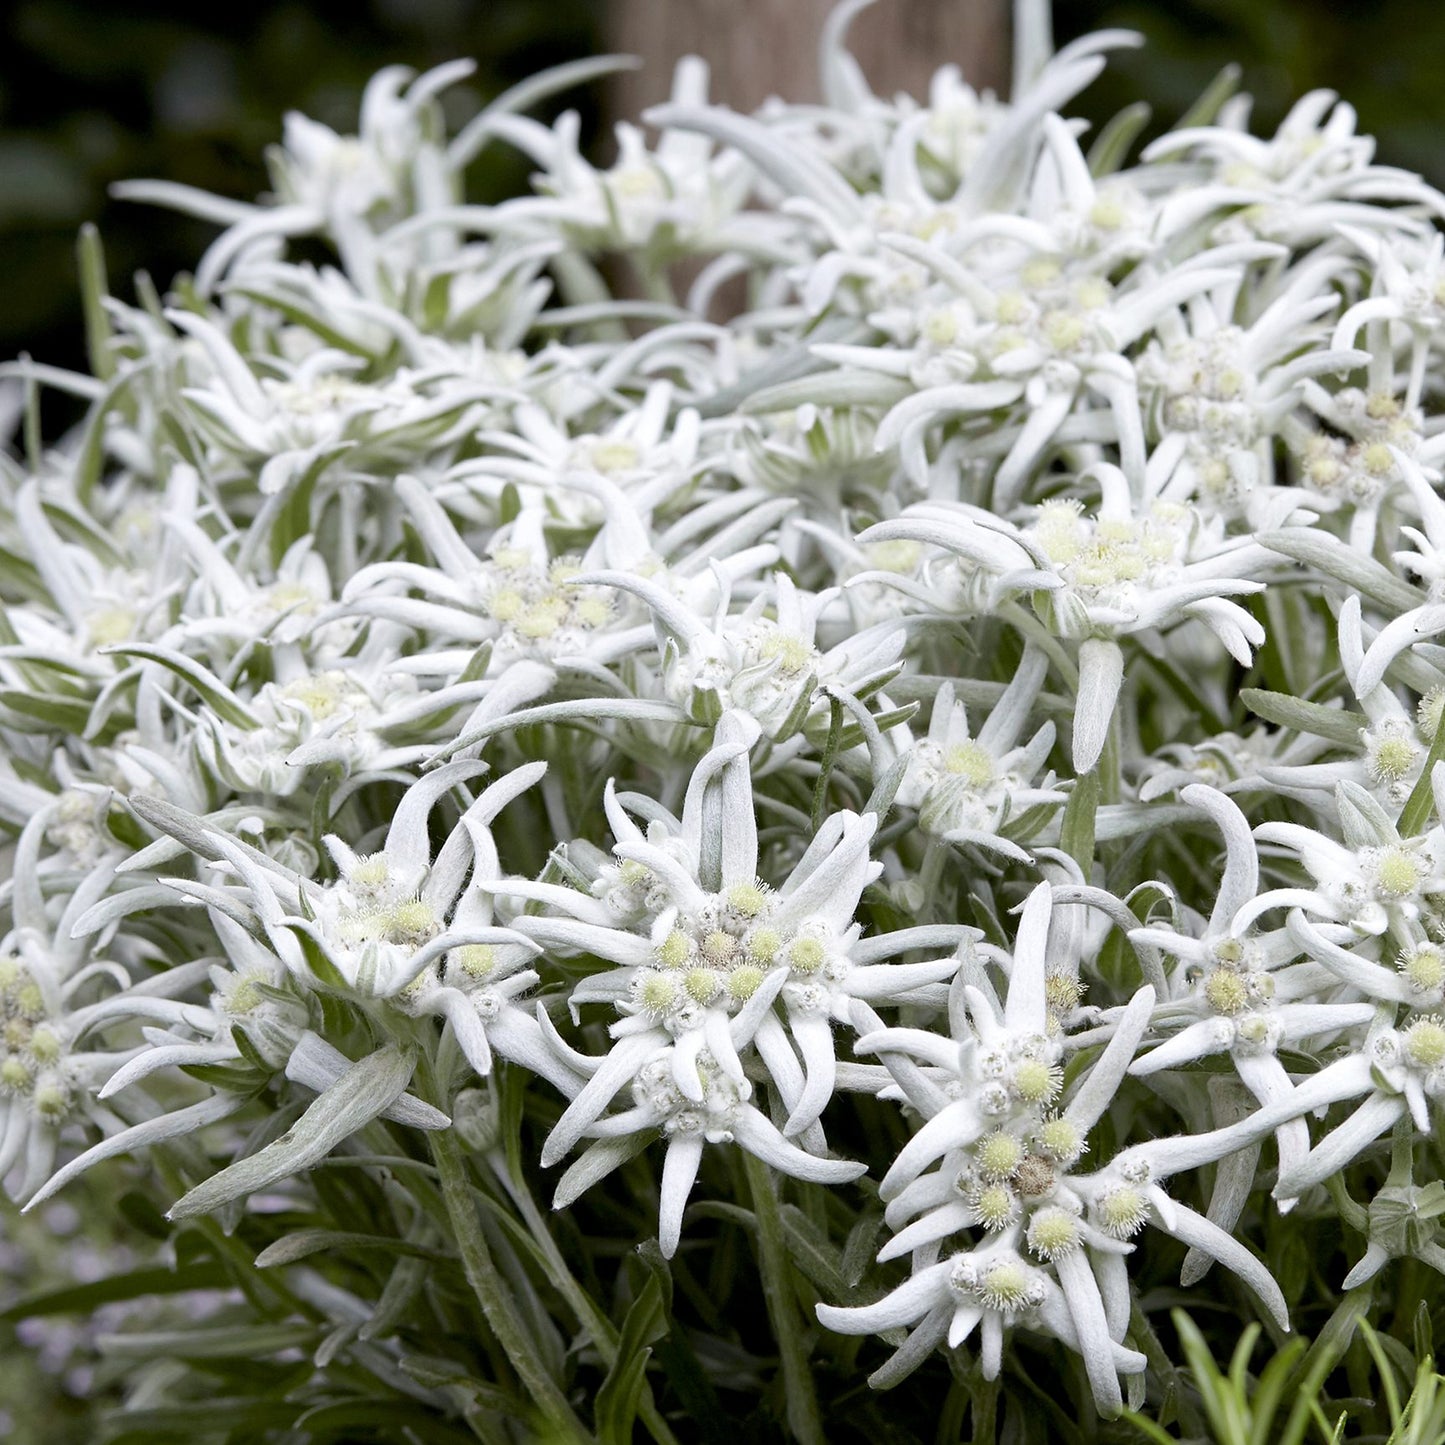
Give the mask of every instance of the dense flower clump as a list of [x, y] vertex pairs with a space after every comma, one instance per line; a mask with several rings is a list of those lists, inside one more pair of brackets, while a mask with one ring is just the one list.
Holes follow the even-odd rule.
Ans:
[[[877, 1286], [814, 1300], [828, 1331], [885, 1336], [859, 1356], [886, 1386], [944, 1349], [995, 1379], [1016, 1335], [1051, 1337], [1104, 1416], [1142, 1399], [1159, 1358], [1134, 1268], [1155, 1232], [1183, 1242], [1185, 1283], [1219, 1263], [1282, 1333], [1291, 1307], [1249, 1232], [1265, 1209], [1337, 1214], [1362, 1236], [1349, 1288], [1406, 1254], [1445, 1270], [1429, 1177], [1445, 1076], [1445, 366], [1444, 196], [1382, 164], [1335, 96], [1307, 95], [1270, 139], [1247, 132], [1248, 101], [1219, 94], [1135, 158], [1128, 119], [1092, 142], [1059, 113], [1132, 35], [1106, 31], [1045, 57], [1022, 45], [1011, 100], [978, 95], [946, 66], [924, 99], [875, 97], [842, 46], [849, 4], [824, 44], [826, 106], [712, 107], [697, 60], [604, 170], [582, 158], [573, 115], [548, 128], [519, 112], [582, 71], [544, 77], [448, 138], [437, 98], [467, 67], [376, 76], [354, 137], [293, 116], [272, 159], [275, 194], [252, 206], [148, 181], [124, 193], [217, 223], [194, 277], [131, 305], [105, 295], [97, 251], [85, 250], [93, 377], [19, 361], [4, 368], [25, 419], [0, 471], [0, 815], [14, 841], [0, 905], [0, 1175], [18, 1202], [38, 1203], [103, 1158], [176, 1150], [177, 1217], [221, 1211], [264, 1189], [304, 1198], [307, 1172], [335, 1149], [380, 1155], [374, 1121], [492, 1149], [462, 1116], [504, 1076], [547, 1105], [538, 1165], [564, 1164], [554, 1203], [656, 1181], [646, 1216], [667, 1258], [687, 1246], [689, 1202], [760, 1165], [882, 1214]], [[486, 145], [519, 147], [536, 167], [532, 193], [488, 208], [465, 202], [464, 172]], [[44, 446], [34, 396], [50, 385], [86, 401], [85, 421]]]

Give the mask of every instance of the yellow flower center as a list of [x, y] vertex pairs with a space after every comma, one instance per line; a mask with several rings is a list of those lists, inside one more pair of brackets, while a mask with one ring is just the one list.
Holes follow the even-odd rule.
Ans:
[[1408, 738], [1395, 736], [1382, 740], [1373, 753], [1370, 770], [1376, 781], [1396, 782], [1405, 778], [1414, 766], [1420, 751]]
[[1248, 1005], [1248, 990], [1245, 981], [1239, 974], [1222, 969], [1211, 973], [1205, 984], [1204, 991], [1207, 1001], [1217, 1013], [1228, 1016], [1243, 1010]]
[[1416, 893], [1422, 878], [1421, 861], [1416, 855], [1400, 847], [1383, 849], [1375, 862], [1376, 887], [1379, 892], [1391, 898], [1404, 898]]
[[116, 605], [95, 610], [86, 615], [86, 628], [92, 645], [96, 647], [111, 645], [124, 641], [132, 636], [136, 623], [136, 615], [132, 610]]
[[1054, 1097], [1062, 1083], [1061, 1072], [1056, 1065], [1052, 1065], [1041, 1059], [1024, 1059], [1016, 1066], [1013, 1075], [1013, 1088], [1018, 1097], [1031, 1104], [1047, 1103]]
[[902, 574], [912, 573], [922, 554], [921, 544], [910, 540], [893, 540], [868, 544], [863, 549], [870, 564], [874, 569]]
[[434, 935], [438, 927], [438, 921], [431, 905], [421, 900], [409, 900], [399, 904], [392, 910], [389, 921], [392, 934], [400, 941], [424, 940]]
[[489, 976], [495, 967], [496, 959], [495, 951], [492, 945], [484, 944], [467, 944], [450, 951], [450, 959], [466, 975], [474, 979], [483, 979]]
[[816, 656], [815, 649], [801, 638], [773, 629], [764, 640], [759, 650], [760, 657], [765, 661], [777, 660], [779, 673], [794, 675], [802, 673], [810, 668]]
[[783, 940], [777, 931], [769, 928], [761, 928], [753, 931], [748, 937], [745, 944], [747, 955], [755, 964], [770, 964], [782, 947]]
[[1045, 996], [1047, 1008], [1054, 1013], [1062, 1015], [1068, 1014], [1078, 1007], [1083, 990], [1079, 980], [1066, 973], [1052, 972], [1046, 975], [1045, 986]]
[[1404, 1033], [1405, 1049], [1410, 1062], [1419, 1069], [1432, 1070], [1445, 1064], [1445, 1025], [1439, 1017], [1431, 1016], [1413, 1023]]
[[972, 1203], [979, 1222], [988, 1230], [995, 1231], [1007, 1224], [1015, 1212], [1016, 1202], [1012, 1193], [1003, 1182], [987, 1184], [979, 1192]]
[[728, 905], [735, 911], [746, 918], [755, 918], [767, 907], [767, 894], [763, 886], [755, 884], [738, 884], [729, 889], [727, 896]]
[[1422, 993], [1435, 991], [1445, 984], [1445, 957], [1438, 948], [1428, 944], [1401, 959], [1399, 968], [1412, 990]]
[[665, 974], [653, 972], [642, 975], [637, 993], [637, 1000], [642, 1009], [650, 1014], [661, 1016], [671, 1011], [678, 1001], [679, 989], [675, 979]]
[[1052, 1261], [1076, 1249], [1080, 1242], [1080, 1230], [1074, 1218], [1060, 1208], [1048, 1208], [1036, 1212], [1027, 1230], [1027, 1243], [1033, 1252], [1047, 1261]]
[[1105, 1231], [1116, 1237], [1122, 1238], [1136, 1233], [1144, 1224], [1147, 1214], [1147, 1203], [1142, 1193], [1132, 1186], [1123, 1185], [1102, 1196], [1098, 1203], [1099, 1220]]
[[1003, 1131], [996, 1131], [983, 1139], [977, 1146], [976, 1157], [980, 1172], [989, 1180], [998, 1181], [1008, 1178], [1016, 1171], [1024, 1156], [1024, 1150], [1017, 1138]]
[[52, 1083], [37, 1087], [33, 1096], [33, 1103], [37, 1112], [41, 1117], [51, 1121], [59, 1120], [69, 1111], [70, 1099], [68, 1092], [60, 1086]]
[[752, 997], [762, 983], [764, 976], [763, 970], [753, 965], [743, 965], [733, 969], [727, 979], [727, 986], [730, 996], [738, 1002], [743, 1002]]
[[1370, 475], [1377, 478], [1385, 476], [1392, 470], [1394, 463], [1389, 446], [1383, 442], [1374, 442], [1365, 447], [1361, 454], [1361, 462]]
[[945, 753], [943, 760], [944, 770], [950, 774], [961, 778], [972, 788], [983, 789], [996, 780], [996, 770], [994, 760], [991, 754], [977, 742], [969, 741], [949, 748]]
[[716, 971], [706, 968], [689, 969], [684, 978], [684, 987], [691, 998], [699, 1004], [707, 1005], [717, 998], [723, 987], [723, 977]]
[[638, 448], [630, 442], [621, 440], [598, 441], [592, 446], [590, 454], [593, 466], [599, 472], [609, 476], [636, 468], [641, 457]]
[[1089, 212], [1089, 222], [1100, 230], [1111, 231], [1116, 230], [1123, 226], [1127, 217], [1125, 209], [1117, 198], [1102, 194], [1094, 203]]
[[685, 934], [675, 928], [657, 948], [656, 955], [661, 965], [671, 968], [679, 967], [687, 963], [691, 954], [691, 942]]
[[793, 941], [788, 950], [788, 961], [795, 971], [806, 974], [816, 972], [825, 963], [826, 953], [823, 943], [815, 937], [804, 936]]
[[375, 854], [358, 860], [349, 875], [348, 881], [355, 887], [367, 890], [376, 890], [386, 886], [390, 877], [390, 869], [388, 859], [383, 854]]
[[977, 1292], [981, 1300], [987, 1307], [997, 1310], [1006, 1310], [1016, 1308], [1028, 1302], [1031, 1292], [1029, 1275], [1020, 1264], [1008, 1261], [993, 1264], [985, 1273], [980, 1281]]
[[1075, 1125], [1063, 1118], [1055, 1118], [1046, 1121], [1038, 1130], [1038, 1142], [1043, 1152], [1055, 1159], [1067, 1162], [1071, 1161], [1081, 1153], [1082, 1140]]
[[1074, 313], [1065, 311], [1049, 311], [1043, 319], [1042, 329], [1045, 339], [1054, 350], [1063, 352], [1075, 349], [1083, 339], [1086, 331], [1086, 325], [1083, 318]]
[[1420, 701], [1417, 708], [1417, 721], [1420, 733], [1428, 741], [1433, 742], [1445, 711], [1445, 685], [1438, 685], [1429, 690]]

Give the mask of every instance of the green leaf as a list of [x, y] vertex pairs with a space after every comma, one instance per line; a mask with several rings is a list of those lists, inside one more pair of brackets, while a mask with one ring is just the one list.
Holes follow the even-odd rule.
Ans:
[[1249, 710], [1266, 721], [1276, 725], [1325, 739], [1337, 745], [1357, 750], [1360, 746], [1360, 731], [1369, 721], [1363, 714], [1326, 706], [1282, 693], [1245, 687], [1239, 692], [1240, 699]]
[[97, 1348], [106, 1356], [126, 1358], [257, 1359], [289, 1349], [308, 1346], [316, 1339], [317, 1329], [312, 1324], [276, 1323], [165, 1331], [116, 1333], [100, 1335], [96, 1342]]
[[203, 1401], [178, 1405], [163, 1405], [116, 1411], [101, 1417], [110, 1445], [156, 1445], [157, 1435], [179, 1435], [186, 1442], [215, 1437], [219, 1421], [229, 1433], [228, 1440], [262, 1440], [272, 1431], [290, 1429], [294, 1424], [298, 1407], [283, 1401], [258, 1401], [247, 1397], [223, 1398], [212, 1396]]
[[234, 1199], [241, 1198], [282, 1179], [304, 1171], [319, 1163], [334, 1147], [393, 1104], [404, 1091], [412, 1073], [413, 1058], [392, 1044], [355, 1063], [311, 1103], [303, 1115], [281, 1136], [254, 1155], [238, 1160], [188, 1192], [169, 1212], [169, 1218], [184, 1218], [209, 1212]]
[[231, 1281], [229, 1273], [219, 1262], [209, 1261], [175, 1269], [152, 1267], [109, 1276], [93, 1282], [29, 1295], [8, 1305], [0, 1314], [0, 1323], [65, 1313], [89, 1313], [102, 1304], [151, 1296], [226, 1287]]
[[619, 1339], [617, 1356], [597, 1394], [594, 1405], [595, 1428], [600, 1445], [630, 1445], [647, 1364], [652, 1354], [651, 1345], [666, 1329], [662, 1290], [657, 1273], [652, 1272], [626, 1314]]
[[295, 301], [276, 292], [240, 285], [227, 287], [228, 294], [243, 297], [275, 310], [289, 321], [302, 328], [310, 331], [328, 346], [371, 361], [376, 359], [372, 352], [325, 322], [323, 318]]
[[847, 1285], [843, 1275], [841, 1256], [820, 1228], [794, 1204], [782, 1204], [780, 1211], [784, 1235], [793, 1263], [818, 1289], [825, 1299], [842, 1300], [847, 1294]]
[[1410, 794], [1400, 814], [1398, 825], [1399, 834], [1402, 839], [1412, 838], [1423, 832], [1434, 804], [1432, 784], [1432, 774], [1436, 765], [1445, 757], [1445, 722], [1437, 729], [1420, 776]]
[[1095, 817], [1099, 803], [1100, 783], [1097, 770], [1092, 770], [1077, 778], [1064, 810], [1061, 827], [1060, 847], [1079, 863], [1086, 880], [1090, 877], [1095, 855]]
[[91, 707], [89, 702], [51, 693], [26, 692], [14, 689], [0, 689], [0, 704], [14, 712], [36, 720], [57, 731], [78, 736], [86, 732], [90, 719]]
[[[344, 977], [308, 928], [289, 924], [290, 931], [297, 940], [310, 971], [321, 984], [341, 992], [349, 992], [349, 987]], [[327, 1001], [323, 1000], [323, 1008]]]
[[313, 1228], [295, 1232], [275, 1241], [256, 1256], [255, 1265], [260, 1269], [285, 1265], [319, 1252], [337, 1250], [379, 1249], [391, 1253], [439, 1261], [451, 1257], [446, 1250], [425, 1247], [391, 1235], [377, 1235], [321, 1228]]
[[1261, 545], [1290, 557], [1362, 593], [1394, 614], [1410, 611], [1422, 605], [1426, 599], [1422, 591], [1404, 582], [1367, 554], [1328, 534], [1308, 527], [1287, 527], [1276, 531], [1257, 534], [1256, 541]]
[[125, 643], [100, 649], [106, 655], [131, 656], [159, 664], [188, 683], [193, 689], [222, 720], [247, 730], [261, 728], [261, 722], [238, 697], [205, 667], [176, 650], [142, 643]]
[[1354, 1339], [1358, 1325], [1368, 1313], [1373, 1297], [1374, 1280], [1347, 1292], [1300, 1362], [1295, 1375], [1295, 1401], [1277, 1445], [1300, 1445], [1313, 1410], [1318, 1410], [1318, 1394], [1324, 1382]]
[[1203, 92], [1180, 118], [1174, 129], [1181, 129], [1212, 125], [1223, 105], [1238, 91], [1243, 71], [1239, 64], [1231, 62], [1223, 66]]
[[[359, 1399], [320, 1405], [301, 1414], [295, 1421], [295, 1428], [309, 1441], [325, 1438], [346, 1441], [361, 1439], [417, 1439], [430, 1442], [456, 1442], [460, 1445], [475, 1445], [476, 1436], [428, 1413], [424, 1406], [416, 1402], [393, 1399]], [[376, 1433], [387, 1426], [385, 1435]]]
[[94, 223], [86, 222], [80, 229], [77, 245], [77, 256], [88, 358], [92, 373], [101, 380], [108, 380], [115, 371], [115, 359], [110, 350], [111, 328], [103, 305], [109, 292], [103, 248], [98, 231]]
[[1152, 119], [1152, 109], [1147, 102], [1140, 101], [1127, 106], [1116, 113], [1103, 127], [1088, 151], [1087, 161], [1091, 174], [1098, 178], [1112, 174], [1121, 167], [1130, 149]]

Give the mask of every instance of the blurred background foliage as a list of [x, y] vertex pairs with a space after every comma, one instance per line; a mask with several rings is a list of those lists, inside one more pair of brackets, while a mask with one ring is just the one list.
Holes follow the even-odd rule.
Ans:
[[[244, 198], [265, 190], [264, 147], [278, 138], [282, 113], [293, 107], [339, 128], [351, 128], [361, 86], [380, 65], [399, 62], [420, 68], [463, 54], [478, 60], [478, 75], [447, 97], [461, 118], [498, 91], [542, 66], [598, 50], [605, 11], [601, 0], [256, 0], [237, 6], [179, 0], [11, 0], [0, 19], [0, 357], [28, 353], [58, 364], [81, 364], [81, 328], [74, 282], [73, 239], [82, 220], [101, 225], [112, 275], [120, 284], [141, 266], [162, 283], [192, 263], [212, 231], [198, 223], [107, 199], [107, 184], [124, 177], [161, 177]], [[1156, 130], [1178, 116], [1223, 64], [1236, 59], [1257, 102], [1256, 124], [1272, 129], [1296, 96], [1319, 85], [1339, 90], [1358, 108], [1363, 128], [1379, 136], [1382, 157], [1445, 183], [1444, 99], [1429, 58], [1445, 52], [1445, 7], [1432, 0], [1171, 0], [1059, 0], [1054, 9], [1060, 41], [1104, 25], [1137, 27], [1149, 38], [1145, 49], [1119, 57], [1078, 106], [1095, 123], [1140, 97], [1154, 107]], [[477, 200], [495, 199], [522, 184], [526, 166], [502, 147], [493, 147], [473, 178]], [[567, 98], [586, 109], [603, 156], [598, 93]], [[650, 0], [659, 7], [689, 0]]]
[[[74, 261], [75, 231], [85, 219], [98, 222], [119, 295], [129, 295], [128, 277], [143, 267], [163, 286], [175, 272], [191, 267], [215, 229], [159, 210], [109, 200], [108, 184], [129, 177], [165, 178], [244, 199], [267, 189], [263, 149], [279, 139], [282, 113], [293, 108], [344, 131], [354, 131], [359, 95], [370, 74], [395, 62], [421, 69], [465, 54], [479, 62], [473, 81], [446, 94], [459, 123], [493, 95], [539, 69], [593, 51], [596, 8], [585, 0], [250, 0], [241, 6], [170, 0], [15, 0], [0, 6], [0, 357], [23, 351], [50, 362], [80, 366], [83, 354]], [[503, 147], [493, 147], [474, 180], [481, 200], [498, 199], [524, 185], [528, 167]]]

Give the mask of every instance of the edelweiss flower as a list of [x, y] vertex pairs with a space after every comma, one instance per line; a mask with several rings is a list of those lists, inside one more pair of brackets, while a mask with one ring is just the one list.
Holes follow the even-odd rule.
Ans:
[[[24, 834], [17, 854], [10, 904], [15, 926], [0, 941], [0, 1183], [21, 1169], [9, 1188], [13, 1198], [24, 1201], [35, 1197], [53, 1172], [63, 1130], [76, 1123], [93, 1122], [113, 1130], [121, 1123], [97, 1101], [96, 1090], [127, 1061], [128, 1052], [106, 1044], [106, 1026], [127, 1020], [188, 1021], [196, 1010], [179, 999], [204, 967], [185, 963], [133, 983], [130, 971], [144, 954], [126, 941], [116, 940], [115, 960], [96, 958], [97, 939], [72, 937], [72, 929], [110, 885], [115, 863], [108, 860], [81, 877], [56, 921], [47, 918], [41, 896], [35, 852], [44, 819], [37, 819]], [[116, 991], [90, 1003], [83, 1002], [84, 993], [106, 984], [119, 985]]]
[[[1198, 784], [1181, 789], [1181, 801], [1208, 815], [1225, 837], [1226, 861], [1213, 912], [1193, 939], [1171, 928], [1132, 929], [1130, 937], [1177, 960], [1170, 974], [1171, 993], [1154, 1011], [1153, 1026], [1162, 1031], [1176, 1030], [1130, 1065], [1129, 1073], [1141, 1077], [1227, 1051], [1238, 1077], [1263, 1106], [1290, 1096], [1293, 1085], [1277, 1054], [1279, 1047], [1324, 1042], [1371, 1020], [1375, 1011], [1373, 1002], [1329, 1001], [1315, 965], [1297, 963], [1303, 946], [1294, 926], [1254, 936], [1240, 919], [1254, 914], [1259, 872], [1255, 844], [1243, 812], [1223, 794]], [[1308, 1131], [1301, 1118], [1293, 1118], [1275, 1130], [1282, 1171], [1292, 1167], [1309, 1149]]]
[[[1266, 823], [1253, 830], [1259, 841], [1279, 844], [1296, 856], [1317, 885], [1312, 889], [1285, 887], [1262, 892], [1245, 911], [1250, 920], [1274, 906], [1300, 907], [1313, 916], [1346, 924], [1358, 933], [1380, 935], [1392, 927], [1404, 929], [1419, 917], [1425, 895], [1445, 891], [1445, 837], [1439, 825], [1419, 837], [1401, 838], [1396, 825], [1369, 793], [1346, 781], [1336, 787], [1335, 808], [1345, 841], [1338, 841], [1315, 829], [1289, 823]], [[1437, 789], [1445, 785], [1444, 775], [1434, 782]]]
[[[502, 808], [539, 779], [546, 765], [530, 763], [487, 787], [465, 811], [434, 859], [430, 857], [426, 820], [437, 800], [485, 768], [481, 763], [459, 762], [437, 769], [412, 785], [396, 810], [381, 850], [361, 857], [335, 835], [324, 839], [340, 877], [320, 887], [279, 867], [263, 867], [260, 860], [221, 833], [205, 835], [213, 850], [244, 882], [244, 901], [254, 908], [277, 955], [302, 986], [359, 1000], [401, 1000], [409, 1008], [417, 1005], [404, 991], [432, 964], [470, 946], [498, 946], [531, 954], [534, 948], [513, 930], [494, 927], [486, 895], [466, 887], [477, 847], [473, 840]], [[210, 888], [191, 892], [222, 907], [226, 896]]]
[[1019, 861], [1028, 861], [1028, 854], [1002, 832], [1011, 817], [1033, 807], [1063, 804], [1067, 794], [1048, 786], [1051, 774], [1037, 787], [1032, 782], [1053, 746], [1056, 727], [1047, 720], [1024, 746], [1018, 740], [1036, 701], [1049, 664], [1045, 653], [1028, 646], [1015, 674], [975, 738], [970, 735], [965, 706], [955, 700], [952, 684], [944, 682], [936, 692], [928, 736], [912, 745], [907, 772], [897, 794], [898, 804], [918, 808], [920, 825], [929, 833], [951, 842], [977, 846]]
[[1007, 597], [1029, 593], [1041, 624], [1056, 636], [1078, 640], [1078, 696], [1073, 743], [1075, 767], [1082, 773], [1093, 768], [1103, 749], [1123, 681], [1123, 656], [1117, 638], [1195, 620], [1210, 628], [1234, 657], [1246, 664], [1265, 636], [1257, 621], [1229, 596], [1261, 591], [1264, 584], [1250, 576], [1267, 566], [1268, 552], [1249, 541], [1208, 537], [1190, 507], [1154, 502], [1146, 509], [1136, 509], [1122, 471], [1109, 464], [1092, 469], [1104, 492], [1098, 518], [1086, 519], [1079, 501], [1062, 498], [1042, 504], [1029, 528], [1018, 528], [959, 503], [927, 503], [908, 509], [899, 519], [881, 523], [862, 533], [861, 541], [907, 539], [941, 547], [965, 559], [990, 586], [988, 609], [1012, 618]]
[[[816, 1306], [817, 1317], [826, 1327], [843, 1334], [873, 1334], [913, 1325], [905, 1342], [868, 1380], [876, 1389], [893, 1386], [913, 1371], [942, 1343], [955, 1350], [979, 1329], [983, 1377], [992, 1380], [999, 1375], [1005, 1330], [1020, 1327], [1043, 1330], [1077, 1352], [1081, 1349], [1080, 1334], [1059, 1284], [1051, 1274], [1028, 1264], [1015, 1249], [996, 1243], [928, 1265], [873, 1305], [840, 1309], [822, 1302]], [[1105, 1337], [1111, 1373], [1139, 1374], [1146, 1368], [1144, 1356]]]
[[639, 596], [652, 609], [662, 655], [662, 685], [667, 695], [698, 721], [713, 721], [728, 709], [747, 714], [773, 741], [782, 742], [803, 728], [825, 708], [827, 695], [845, 694], [860, 701], [897, 674], [904, 630], [889, 622], [853, 634], [824, 653], [815, 643], [821, 616], [839, 594], [837, 588], [810, 595], [797, 588], [783, 572], [774, 573], [766, 591], [761, 592], [740, 612], [730, 611], [731, 593], [721, 592], [710, 624], [649, 579], [610, 571], [585, 574], [587, 580], [606, 583]]
[[758, 842], [747, 753], [760, 731], [748, 716], [732, 711], [719, 720], [714, 745], [694, 769], [680, 823], [656, 813], [645, 834], [628, 816], [610, 786], [604, 799], [619, 861], [600, 870], [591, 896], [556, 884], [510, 880], [487, 885], [498, 892], [541, 902], [556, 916], [520, 915], [512, 925], [544, 948], [587, 951], [617, 966], [574, 987], [571, 1004], [610, 1003], [623, 1015], [610, 1029], [618, 1043], [550, 1135], [543, 1157], [549, 1163], [565, 1154], [645, 1061], [665, 1050], [681, 1097], [698, 1103], [706, 1089], [696, 1061], [704, 1050], [745, 1099], [750, 1086], [741, 1051], [751, 1044], [789, 1113], [784, 1132], [821, 1146], [817, 1121], [836, 1084], [833, 1023], [852, 1024], [857, 1001], [925, 1001], [958, 966], [953, 958], [905, 965], [883, 961], [912, 949], [957, 942], [968, 930], [953, 928], [908, 929], [864, 939], [854, 917], [863, 888], [882, 870], [868, 855], [877, 817], [844, 813], [830, 816], [784, 882], [775, 890], [758, 876]]

